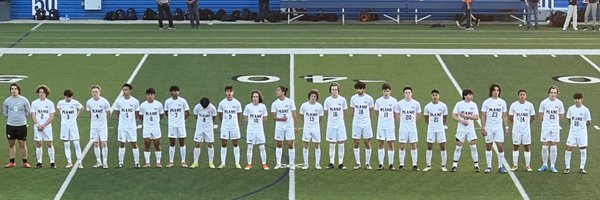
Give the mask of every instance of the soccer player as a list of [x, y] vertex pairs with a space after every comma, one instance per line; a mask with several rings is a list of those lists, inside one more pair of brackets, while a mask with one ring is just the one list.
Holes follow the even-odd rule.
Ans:
[[318, 102], [319, 96], [319, 92], [315, 89], [311, 89], [308, 93], [308, 101], [302, 104], [300, 108], [300, 113], [303, 118], [303, 134], [302, 139], [304, 143], [303, 153], [304, 163], [302, 169], [308, 169], [309, 167], [308, 161], [309, 157], [309, 146], [311, 142], [314, 144], [315, 152], [315, 168], [319, 170], [321, 169], [320, 163], [321, 155], [321, 150], [320, 146], [321, 138], [320, 126], [320, 122], [324, 113], [323, 106]]
[[234, 98], [234, 91], [233, 86], [225, 86], [226, 97], [218, 104], [218, 108], [219, 118], [221, 122], [221, 130], [220, 130], [222, 145], [220, 152], [221, 158], [221, 165], [217, 168], [225, 168], [226, 159], [227, 155], [227, 146], [228, 140], [232, 140], [235, 162], [236, 169], [241, 169], [241, 165], [239, 164], [240, 156], [239, 140], [241, 137], [239, 125], [239, 119], [241, 118], [242, 110], [241, 104], [238, 100]]
[[52, 123], [54, 119], [55, 109], [55, 104], [51, 100], [47, 99], [50, 93], [50, 89], [45, 85], [41, 85], [37, 88], [36, 92], [39, 98], [35, 100], [31, 103], [31, 116], [33, 120], [35, 125], [33, 129], [34, 131], [34, 140], [36, 143], [36, 151], [37, 163], [36, 168], [42, 168], [43, 146], [43, 142], [47, 142], [48, 153], [50, 161], [50, 168], [54, 169], [56, 168], [55, 161], [55, 153], [53, 145]]
[[531, 172], [530, 162], [531, 154], [530, 150], [531, 138], [531, 129], [530, 124], [534, 121], [535, 117], [535, 110], [533, 104], [527, 101], [527, 91], [521, 88], [518, 92], [519, 100], [512, 103], [509, 109], [509, 121], [513, 124], [512, 133], [513, 143], [514, 147], [513, 154], [513, 166], [511, 170], [512, 171], [518, 170], [519, 151], [520, 144], [524, 146], [524, 154], [526, 165], [526, 171]]
[[208, 163], [209, 168], [214, 169], [215, 167], [213, 162], [214, 154], [213, 144], [214, 140], [214, 125], [215, 119], [217, 115], [217, 111], [214, 105], [210, 103], [210, 99], [203, 97], [197, 105], [193, 108], [193, 113], [197, 121], [196, 124], [196, 129], [194, 139], [195, 143], [194, 156], [194, 162], [190, 168], [198, 168], [198, 160], [201, 154], [201, 147], [203, 142], [208, 144], [207, 145], [209, 164]]
[[27, 118], [30, 114], [30, 103], [25, 97], [21, 96], [21, 87], [16, 83], [12, 83], [9, 88], [11, 95], [4, 100], [3, 107], [3, 114], [7, 119], [6, 134], [7, 134], [9, 154], [9, 163], [4, 168], [12, 168], [16, 166], [15, 161], [16, 148], [15, 147], [16, 140], [18, 140], [24, 168], [30, 168], [28, 161], [28, 155], [26, 143], [27, 131]]
[[426, 168], [422, 170], [426, 172], [431, 170], [431, 163], [433, 152], [432, 150], [435, 142], [439, 143], [440, 148], [441, 162], [441, 171], [446, 172], [447, 170], [446, 165], [447, 161], [446, 142], [446, 137], [445, 133], [448, 110], [446, 104], [440, 101], [440, 91], [434, 88], [431, 92], [432, 101], [425, 106], [423, 110], [425, 122], [426, 122], [428, 126], [427, 133], [427, 139]]
[[83, 109], [83, 105], [79, 102], [73, 98], [73, 92], [68, 89], [63, 92], [64, 98], [57, 103], [57, 108], [61, 115], [61, 134], [60, 138], [64, 143], [65, 154], [67, 162], [66, 168], [70, 168], [74, 166], [71, 160], [71, 156], [70, 141], [72, 141], [75, 149], [75, 154], [77, 159], [78, 167], [82, 168], [81, 161], [82, 157], [81, 152], [81, 147], [79, 141], [80, 137], [79, 134], [79, 130], [77, 124], [77, 118]]
[[471, 89], [466, 89], [462, 91], [462, 101], [457, 102], [454, 108], [453, 113], [453, 119], [458, 121], [456, 137], [456, 148], [454, 154], [454, 159], [453, 166], [451, 170], [452, 172], [456, 172], [458, 169], [458, 162], [460, 158], [463, 145], [465, 142], [469, 142], [470, 146], [471, 154], [474, 164], [474, 172], [480, 172], [478, 157], [477, 146], [477, 136], [475, 132], [474, 124], [474, 120], [479, 120], [479, 117], [477, 105], [473, 100], [473, 93]]
[[[107, 144], [108, 134], [108, 127], [107, 123], [112, 113], [109, 102], [105, 98], [101, 96], [101, 87], [98, 85], [92, 85], [91, 89], [92, 97], [86, 103], [86, 110], [90, 112], [91, 117], [90, 128], [90, 140], [93, 141], [94, 151], [97, 161], [97, 163], [92, 167], [96, 168], [102, 166], [102, 168], [107, 169], [108, 167], [108, 148]], [[99, 149], [101, 145], [102, 149]]]
[[295, 131], [299, 131], [297, 122], [296, 107], [294, 101], [286, 97], [287, 92], [288, 88], [284, 86], [278, 86], [276, 90], [276, 94], [277, 98], [272, 104], [271, 109], [272, 114], [276, 123], [275, 130], [275, 138], [277, 147], [276, 150], [276, 165], [274, 169], [281, 169], [281, 159], [283, 148], [283, 142], [287, 140], [288, 146], [289, 169], [294, 171], [295, 167], [295, 151], [294, 147], [295, 137]]
[[385, 148], [384, 150], [385, 142], [389, 143], [388, 144], [388, 154], [389, 170], [395, 170], [394, 163], [394, 158], [395, 150], [394, 143], [396, 139], [395, 133], [394, 108], [397, 102], [395, 98], [391, 96], [392, 89], [390, 83], [384, 83], [381, 88], [383, 93], [381, 97], [376, 100], [374, 107], [378, 116], [377, 131], [377, 138], [379, 142], [378, 153], [378, 162], [379, 160], [378, 170], [383, 170], [384, 168]]
[[134, 168], [141, 168], [139, 161], [139, 150], [137, 144], [137, 130], [136, 119], [139, 114], [139, 102], [136, 98], [131, 96], [132, 85], [126, 82], [122, 87], [122, 92], [123, 96], [117, 99], [113, 107], [113, 111], [115, 111], [118, 117], [118, 138], [119, 144], [118, 157], [118, 161], [117, 168], [122, 168], [126, 149], [125, 148], [125, 143], [129, 142], [131, 144], [134, 160]]
[[591, 115], [589, 109], [583, 105], [583, 94], [579, 92], [576, 92], [573, 97], [576, 104], [568, 108], [567, 115], [567, 119], [570, 123], [570, 128], [569, 133], [566, 144], [567, 148], [565, 154], [565, 164], [566, 168], [564, 172], [566, 174], [570, 173], [570, 165], [572, 150], [577, 147], [579, 147], [581, 156], [580, 173], [587, 174], [585, 167], [587, 156], [587, 150], [586, 148], [588, 144], [587, 133], [587, 129], [591, 124]]
[[482, 128], [486, 143], [486, 160], [487, 166], [484, 172], [487, 173], [492, 173], [492, 159], [493, 155], [492, 150], [495, 141], [498, 151], [497, 157], [498, 159], [498, 171], [501, 173], [508, 173], [504, 166], [504, 136], [509, 134], [509, 126], [505, 126], [503, 131], [503, 122], [508, 125], [507, 110], [506, 102], [500, 98], [501, 94], [501, 87], [495, 83], [490, 85], [489, 90], [489, 98], [483, 102], [481, 110], [481, 116]]
[[373, 136], [370, 116], [374, 106], [374, 102], [373, 98], [369, 95], [365, 93], [366, 89], [366, 83], [359, 81], [357, 81], [354, 86], [358, 94], [352, 95], [350, 104], [353, 110], [352, 137], [354, 140], [354, 153], [356, 164], [354, 168], [355, 170], [360, 169], [361, 165], [360, 156], [360, 139], [364, 139], [365, 149], [365, 165], [366, 169], [371, 169], [370, 163], [371, 153], [371, 139]]
[[160, 147], [160, 141], [161, 135], [160, 122], [164, 115], [164, 111], [162, 103], [156, 100], [155, 97], [156, 92], [154, 88], [148, 88], [145, 93], [146, 93], [147, 100], [141, 104], [139, 112], [138, 117], [142, 122], [143, 126], [142, 132], [142, 136], [144, 140], [144, 151], [145, 163], [143, 167], [146, 168], [150, 167], [150, 160], [151, 153], [150, 151], [151, 145], [153, 142], [155, 151], [156, 161], [156, 168], [162, 168], [161, 159], [162, 153]]
[[[540, 116], [542, 120], [541, 139], [542, 145], [542, 158], [543, 164], [537, 171], [543, 172], [548, 170], [548, 159], [550, 156], [551, 171], [554, 173], [559, 173], [555, 165], [558, 153], [557, 146], [560, 141], [560, 119], [564, 119], [564, 107], [562, 101], [557, 98], [559, 94], [559, 88], [553, 84], [548, 90], [548, 98], [544, 99], [540, 104], [539, 110]], [[549, 148], [550, 150], [549, 154], [548, 152]]]
[[164, 106], [165, 115], [168, 117], [168, 136], [170, 141], [169, 156], [169, 162], [166, 167], [169, 168], [174, 166], [173, 162], [175, 154], [176, 146], [175, 148], [176, 140], [179, 140], [181, 163], [181, 167], [186, 168], [188, 167], [185, 161], [186, 156], [186, 152], [185, 139], [187, 135], [186, 133], [185, 122], [190, 113], [189, 110], [189, 106], [187, 102], [184, 98], [180, 97], [180, 87], [173, 85], [169, 89], [171, 97], [166, 100]]
[[246, 105], [243, 112], [244, 120], [247, 124], [247, 160], [248, 164], [246, 165], [245, 170], [249, 170], [252, 169], [253, 153], [253, 149], [254, 145], [259, 145], [261, 161], [262, 161], [262, 166], [264, 170], [270, 170], [266, 162], [266, 151], [265, 146], [266, 140], [263, 126], [263, 122], [267, 120], [268, 112], [266, 107], [263, 103], [263, 97], [260, 91], [256, 90], [251, 92], [251, 103]]
[[404, 170], [405, 150], [407, 143], [411, 145], [412, 171], [420, 171], [417, 165], [418, 157], [418, 152], [417, 148], [418, 136], [416, 122], [420, 117], [421, 113], [420, 103], [412, 98], [413, 91], [411, 86], [407, 86], [403, 88], [404, 95], [404, 99], [400, 100], [396, 105], [396, 115], [400, 118], [399, 139], [400, 144], [399, 153], [399, 160], [400, 164], [398, 170]]
[[325, 113], [328, 117], [327, 127], [326, 134], [326, 139], [330, 144], [329, 154], [330, 158], [330, 162], [327, 169], [333, 169], [335, 161], [335, 148], [337, 143], [339, 149], [338, 152], [338, 161], [339, 163], [338, 168], [343, 170], [347, 169], [346, 168], [343, 163], [344, 155], [344, 143], [347, 139], [346, 130], [344, 119], [348, 109], [347, 100], [342, 96], [340, 96], [340, 85], [336, 82], [330, 83], [329, 89], [331, 96], [327, 97], [324, 102], [324, 109]]

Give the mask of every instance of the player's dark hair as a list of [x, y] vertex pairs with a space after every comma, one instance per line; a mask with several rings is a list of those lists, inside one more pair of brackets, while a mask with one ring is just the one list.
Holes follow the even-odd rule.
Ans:
[[225, 85], [224, 91], [230, 90], [233, 91], [233, 86], [229, 85], [227, 85], [226, 87]]
[[494, 83], [490, 85], [489, 90], [488, 97], [491, 97], [493, 92], [496, 87], [497, 87], [499, 92], [498, 97], [502, 96], [501, 95], [501, 92], [502, 90], [499, 84], [495, 83]]
[[126, 83], [121, 86], [123, 87], [128, 87], [129, 90], [132, 90], [133, 89], [131, 84], [127, 83]]
[[169, 91], [171, 92], [176, 91], [180, 91], [180, 88], [177, 86], [176, 85], [172, 85], [171, 87], [170, 85]]
[[209, 106], [210, 102], [210, 100], [206, 97], [202, 97], [200, 101], [200, 105], [205, 109]]
[[39, 93], [40, 90], [44, 90], [43, 91], [46, 95], [47, 98], [50, 94], [50, 90], [48, 86], [44, 85], [39, 85], [37, 89], [36, 88], [36, 93]]
[[283, 93], [284, 91], [284, 95], [287, 95], [288, 88], [284, 86], [281, 85], [277, 87], [282, 91]]
[[149, 94], [156, 94], [156, 92], [154, 88], [149, 88], [144, 92], [148, 95]]
[[527, 91], [524, 89], [520, 89], [517, 94], [519, 95], [521, 92], [525, 92], [523, 93], [527, 94]]
[[14, 85], [17, 89], [18, 91], [19, 96], [21, 93], [21, 86], [20, 88], [19, 84], [15, 83], [12, 83], [9, 87], [9, 92]]
[[437, 94], [440, 94], [439, 90], [437, 89], [433, 89], [431, 92], [431, 94], [435, 94], [433, 93]]
[[308, 92], [307, 98], [310, 100], [310, 96], [313, 94], [317, 95], [316, 96], [316, 100], [320, 99], [319, 98], [319, 91], [316, 89], [310, 89]]
[[66, 89], [65, 91], [64, 89], [63, 95], [67, 97], [72, 97], [74, 95], [73, 91], [69, 90], [71, 89]]
[[341, 91], [339, 83], [335, 82], [332, 82], [329, 87], [329, 91], [331, 94], [331, 91], [332, 87], [336, 86], [338, 90], [338, 93], [341, 93]]
[[259, 98], [258, 104], [259, 103], [263, 103], [263, 96], [262, 94], [259, 90], [255, 90], [251, 92], [251, 101], [252, 99], [252, 98], [255, 93], [258, 94]]
[[354, 85], [354, 88], [357, 89], [366, 89], [366, 83], [365, 83], [361, 81], [357, 81]]
[[97, 89], [100, 91], [101, 91], [101, 87], [98, 85], [95, 84], [91, 86], [91, 90], [92, 89], [96, 88]]
[[413, 90], [411, 86], [406, 86], [403, 88], [403, 92], [407, 90], [411, 90], [409, 91], [413, 92]]
[[574, 99], [583, 99], [583, 93], [579, 92], [575, 92], [573, 96]]
[[551, 85], [548, 90], [547, 93], [548, 91], [548, 95], [552, 89], [556, 89], [557, 93], [558, 94], [559, 94], [559, 90], [558, 86], [554, 85]]
[[462, 92], [462, 99], [465, 100], [465, 97], [468, 95], [473, 95], [473, 91], [470, 89], [464, 89]]
[[382, 85], [381, 89], [384, 90], [388, 89], [391, 90], [392, 88], [390, 84], [389, 83], [386, 83], [382, 84]]

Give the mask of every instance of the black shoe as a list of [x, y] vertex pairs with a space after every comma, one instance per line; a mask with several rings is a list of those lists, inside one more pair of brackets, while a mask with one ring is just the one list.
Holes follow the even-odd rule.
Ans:
[[400, 165], [398, 169], [399, 171], [403, 171], [404, 170], [404, 166], [402, 165]]
[[393, 164], [390, 164], [389, 167], [390, 170], [394, 171], [395, 169], [395, 168]]
[[378, 170], [383, 170], [384, 168], [383, 164], [379, 164], [378, 166]]
[[480, 172], [480, 167], [479, 166], [475, 166], [474, 169], [475, 172]]
[[457, 172], [458, 169], [457, 166], [453, 166], [451, 170], [451, 172]]
[[334, 169], [335, 167], [333, 163], [329, 163], [327, 167], [327, 169]]
[[37, 163], [36, 165], [36, 169], [38, 169], [42, 168], [42, 163]]
[[415, 171], [419, 171], [419, 170], [418, 166], [414, 165], [413, 164], [412, 170]]
[[344, 164], [339, 164], [338, 167], [339, 169], [346, 170], [346, 166], [345, 168]]
[[55, 164], [56, 163], [50, 163], [50, 168], [52, 169], [56, 169], [57, 168]]

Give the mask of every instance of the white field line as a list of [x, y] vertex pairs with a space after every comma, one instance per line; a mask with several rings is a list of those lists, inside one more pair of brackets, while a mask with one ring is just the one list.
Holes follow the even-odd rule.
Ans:
[[[290, 61], [289, 65], [290, 75], [290, 99], [295, 102], [295, 83], [294, 79], [295, 61], [295, 56], [294, 54], [290, 54]], [[295, 200], [295, 193], [296, 195], [295, 186], [295, 170], [289, 170], [289, 189], [288, 198], [291, 200]], [[289, 163], [292, 164], [296, 164], [294, 163]]]

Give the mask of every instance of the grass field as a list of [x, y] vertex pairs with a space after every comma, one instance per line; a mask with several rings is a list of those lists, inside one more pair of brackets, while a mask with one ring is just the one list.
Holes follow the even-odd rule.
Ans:
[[[537, 109], [549, 85], [558, 85], [566, 109], [573, 104], [572, 93], [582, 91], [593, 118], [598, 114], [600, 97], [598, 83], [575, 84], [555, 80], [560, 76], [585, 76], [590, 78], [572, 78], [573, 81], [597, 80], [600, 76], [600, 57], [596, 53], [588, 55], [562, 55], [556, 50], [546, 50], [548, 55], [450, 55], [433, 51], [424, 55], [388, 54], [365, 54], [359, 49], [353, 54], [319, 55], [318, 49], [303, 49], [301, 54], [287, 53], [262, 55], [261, 51], [279, 50], [292, 53], [297, 50], [285, 48], [452, 48], [471, 49], [485, 48], [530, 49], [591, 49], [600, 44], [590, 33], [563, 32], [555, 28], [544, 28], [538, 32], [526, 31], [507, 25], [483, 26], [475, 32], [465, 32], [450, 28], [434, 30], [424, 25], [413, 26], [379, 25], [266, 25], [215, 25], [196, 31], [182, 26], [175, 31], [156, 32], [153, 25], [86, 25], [44, 24], [31, 32], [32, 24], [0, 24], [0, 74], [23, 75], [28, 77], [18, 82], [23, 86], [23, 95], [32, 101], [36, 98], [34, 91], [38, 84], [47, 84], [52, 88], [51, 101], [58, 102], [64, 89], [75, 90], [75, 99], [85, 103], [90, 97], [90, 84], [101, 84], [103, 95], [112, 103], [119, 94], [121, 85], [131, 79], [133, 94], [141, 102], [145, 99], [144, 90], [149, 87], [157, 88], [157, 99], [164, 103], [170, 85], [179, 85], [191, 108], [205, 95], [216, 105], [224, 96], [224, 85], [234, 85], [236, 98], [244, 105], [250, 102], [250, 92], [255, 89], [262, 90], [268, 109], [275, 98], [275, 90], [278, 85], [290, 86], [297, 108], [305, 101], [308, 89], [315, 88], [321, 92], [321, 103], [326, 98], [329, 82], [312, 81], [308, 77], [321, 76], [340, 79], [341, 93], [348, 101], [355, 92], [352, 86], [355, 80], [369, 80], [367, 91], [375, 100], [381, 96], [381, 82], [392, 84], [394, 97], [402, 100], [401, 87], [412, 84], [415, 98], [424, 106], [430, 101], [429, 91], [435, 87], [441, 91], [442, 99], [451, 109], [460, 98], [459, 89], [473, 88], [478, 106], [487, 98], [488, 85], [497, 81], [503, 88], [502, 97], [510, 104], [517, 99], [517, 90], [523, 88], [529, 90], [529, 99]], [[127, 198], [132, 199], [280, 199], [293, 197], [299, 199], [396, 199], [400, 198], [423, 199], [517, 199], [521, 198], [542, 199], [593, 199], [600, 194], [598, 181], [600, 155], [595, 152], [600, 143], [595, 121], [589, 129], [588, 175], [573, 173], [569, 175], [518, 171], [514, 175], [474, 173], [471, 168], [469, 150], [463, 151], [458, 173], [439, 172], [439, 148], [434, 147], [432, 172], [354, 170], [353, 141], [346, 141], [345, 164], [351, 169], [345, 170], [258, 170], [259, 157], [256, 148], [254, 152], [255, 169], [247, 171], [233, 169], [233, 152], [229, 146], [227, 168], [220, 170], [207, 169], [207, 148], [203, 146], [199, 169], [170, 168], [134, 169], [129, 145], [125, 157], [125, 168], [117, 169], [116, 115], [109, 122], [109, 169], [94, 169], [95, 158], [92, 152], [87, 153], [83, 163], [86, 168], [75, 171], [64, 193], [58, 196], [67, 199]], [[58, 116], [53, 124], [58, 170], [48, 169], [46, 149], [43, 169], [0, 169], [1, 178], [0, 189], [12, 199], [50, 199], [56, 196], [71, 170], [63, 168], [65, 162], [63, 145], [58, 140], [60, 121]], [[164, 49], [164, 54], [144, 54], [142, 48], [262, 48], [248, 54], [239, 53], [234, 49], [227, 53], [213, 54], [186, 54], [185, 49]], [[540, 120], [535, 120], [532, 131], [532, 168], [541, 166]], [[54, 49], [58, 52], [49, 52], [43, 48], [73, 48], [138, 48], [139, 53], [129, 54], [124, 50], [116, 49], [109, 54], [96, 54], [88, 50], [73, 54], [62, 54], [69, 49]], [[270, 119], [265, 123], [268, 163], [272, 168], [275, 164], [274, 123]], [[419, 167], [425, 167], [425, 124], [422, 119], [418, 121], [419, 137]], [[278, 81], [263, 83], [239, 82], [236, 77], [244, 75], [264, 75], [278, 77]], [[89, 141], [89, 113], [83, 112], [79, 120], [82, 147]], [[564, 168], [564, 145], [567, 135], [568, 124], [563, 120], [557, 165], [561, 172]], [[453, 138], [457, 123], [449, 118], [447, 125], [449, 166], [455, 148]], [[32, 55], [7, 53], [13, 48], [35, 48]], [[480, 163], [485, 166], [484, 143], [478, 129]], [[192, 162], [193, 141], [190, 136], [186, 141], [188, 165]], [[323, 141], [321, 166], [327, 166], [329, 146]], [[35, 147], [33, 141], [28, 140], [29, 161], [35, 164]], [[162, 137], [163, 165], [168, 159], [168, 139]], [[188, 136], [193, 134], [195, 121], [192, 116], [186, 121]], [[241, 139], [241, 165], [246, 164], [246, 143]], [[571, 167], [576, 170], [579, 166], [579, 151], [574, 151]], [[301, 143], [296, 143], [296, 163], [302, 163]], [[512, 144], [506, 146], [506, 160], [512, 166]], [[345, 117], [349, 135], [351, 128], [351, 112]], [[218, 144], [215, 144], [215, 164], [220, 164]], [[377, 165], [377, 151], [372, 151], [371, 165]], [[8, 156], [6, 150], [0, 152], [0, 160], [6, 160]], [[314, 151], [311, 147], [310, 163], [313, 167]], [[515, 185], [521, 185], [526, 193], [520, 193]], [[241, 128], [244, 138], [246, 126], [242, 121]], [[164, 134], [166, 128], [166, 119], [161, 123]], [[361, 156], [364, 163], [364, 150], [361, 144]], [[0, 140], [0, 146], [6, 146], [6, 140]], [[174, 161], [180, 161], [178, 151]], [[524, 168], [522, 152], [520, 166]], [[511, 144], [511, 136], [504, 140]], [[408, 152], [406, 162], [411, 160]], [[494, 154], [494, 168], [497, 161]], [[6, 98], [7, 92], [0, 96]]]

